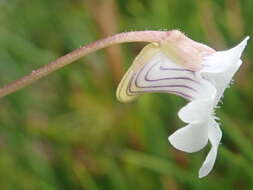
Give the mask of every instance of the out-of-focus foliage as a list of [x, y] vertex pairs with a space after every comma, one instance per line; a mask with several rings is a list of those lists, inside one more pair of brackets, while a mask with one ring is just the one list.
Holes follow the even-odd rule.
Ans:
[[[214, 170], [209, 176], [201, 180], [197, 178], [197, 172], [204, 159], [209, 147], [198, 153], [186, 154], [176, 150], [168, 144], [167, 137], [184, 124], [177, 119], [177, 112], [186, 102], [180, 98], [172, 95], [160, 94], [143, 95], [136, 103], [122, 104], [115, 99], [115, 91], [119, 77], [127, 68], [144, 44], [127, 44], [95, 53], [45, 78], [26, 88], [0, 100], [0, 190], [76, 190], [80, 189], [95, 190], [154, 190], [161, 189], [172, 190], [191, 189], [198, 190], [219, 189], [223, 190], [240, 189], [253, 189], [253, 64], [251, 64], [253, 48], [251, 40], [243, 56], [244, 64], [235, 79], [234, 85], [226, 91], [223, 103], [217, 114], [221, 118], [222, 128], [224, 133]], [[97, 39], [119, 32], [150, 29], [155, 30], [179, 28], [195, 40], [204, 42], [219, 50], [230, 47], [242, 40], [245, 35], [252, 35], [253, 0], [199, 0], [195, 1], [183, 0], [158, 0], [152, 1], [136, 0], [0, 0], [0, 85], [5, 84], [72, 50]]]

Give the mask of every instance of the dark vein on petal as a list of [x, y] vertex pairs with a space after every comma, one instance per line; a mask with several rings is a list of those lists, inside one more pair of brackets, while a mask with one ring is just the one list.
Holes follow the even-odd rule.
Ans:
[[[165, 78], [153, 79], [148, 79], [148, 76], [151, 71], [155, 66], [155, 64], [153, 64], [148, 70], [146, 75], [145, 76], [145, 80], [148, 81], [153, 82], [165, 80], [174, 80], [172, 79], [179, 80], [186, 80], [191, 81], [197, 84], [201, 84], [199, 82], [189, 77], [169, 77]], [[161, 65], [159, 68], [162, 72], [164, 69], [161, 69]], [[171, 69], [173, 70], [176, 68], [170, 68], [171, 71]], [[166, 71], [168, 69], [167, 67]]]
[[[140, 75], [147, 66], [148, 65], [144, 65], [141, 69], [140, 72], [137, 73], [137, 76], [135, 82], [135, 86], [139, 88], [163, 88], [161, 87], [165, 88], [168, 87], [168, 88], [172, 87], [170, 88], [178, 88], [176, 87], [181, 88], [179, 87], [184, 88], [191, 90], [195, 92], [197, 92], [196, 89], [193, 88], [186, 85], [160, 85], [142, 86], [137, 83], [140, 76]], [[154, 64], [156, 64], [155, 62]]]
[[[190, 101], [191, 100], [194, 98], [190, 95], [174, 90], [146, 90], [135, 91], [131, 89], [131, 86], [134, 84], [133, 81], [136, 75], [136, 72], [131, 78], [128, 85], [126, 94], [129, 96], [134, 96], [139, 94], [148, 93], [156, 92], [165, 93], [169, 93], [177, 95], [182, 97]], [[139, 88], [142, 89], [146, 89], [144, 88]]]
[[193, 74], [195, 74], [195, 72], [193, 70], [180, 68], [166, 68], [162, 66], [160, 66], [160, 70], [165, 70], [178, 71], [185, 71], [189, 72]]

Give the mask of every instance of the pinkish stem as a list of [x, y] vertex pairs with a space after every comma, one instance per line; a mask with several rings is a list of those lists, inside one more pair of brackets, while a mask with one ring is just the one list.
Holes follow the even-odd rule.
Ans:
[[12, 93], [29, 85], [39, 79], [73, 62], [88, 54], [115, 44], [131, 42], [160, 42], [165, 39], [171, 35], [171, 34], [177, 30], [172, 30], [170, 31], [139, 31], [120, 33], [113, 36], [102, 39], [91, 43], [75, 50], [42, 67], [32, 71], [31, 73], [15, 81], [0, 88], [0, 98]]

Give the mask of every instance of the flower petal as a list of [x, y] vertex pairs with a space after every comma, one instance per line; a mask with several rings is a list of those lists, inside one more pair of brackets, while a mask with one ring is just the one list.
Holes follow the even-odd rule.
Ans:
[[211, 143], [212, 147], [207, 156], [204, 162], [199, 171], [199, 178], [205, 177], [205, 176], [209, 174], [209, 173], [212, 169], [214, 165], [216, 159], [218, 148], [222, 135], [222, 133], [219, 126], [217, 122], [213, 120], [209, 126], [208, 133], [209, 133], [208, 136]]
[[241, 55], [247, 44], [247, 42], [249, 39], [249, 37], [246, 37], [243, 41], [236, 46], [228, 50], [222, 51], [218, 51], [205, 57], [204, 58], [202, 65], [203, 67], [201, 72], [204, 73], [212, 73], [216, 74], [218, 73], [222, 73], [226, 72], [229, 67], [238, 66], [238, 62], [240, 59]]
[[197, 75], [194, 71], [187, 69], [180, 65], [175, 63], [165, 54], [161, 51], [155, 46], [151, 44], [145, 47], [137, 57], [128, 71], [123, 78], [117, 89], [117, 97], [120, 101], [125, 102], [132, 100], [139, 95], [144, 93], [157, 92], [170, 93], [178, 95], [183, 97], [189, 100], [195, 99], [200, 94], [203, 85], [200, 82], [201, 79], [199, 74]]
[[201, 123], [204, 121], [208, 120], [213, 109], [213, 101], [209, 100], [196, 100], [189, 103], [178, 112], [178, 115], [181, 120], [187, 123]]
[[214, 102], [217, 92], [217, 91], [213, 85], [209, 82], [203, 79], [199, 79], [199, 81], [201, 85], [198, 89], [198, 95], [196, 95], [194, 100], [190, 102], [179, 111], [178, 114], [179, 118], [183, 121], [187, 123], [201, 123], [208, 121], [210, 116], [213, 112]]
[[200, 150], [207, 144], [208, 140], [208, 126], [207, 124], [199, 123], [197, 124], [189, 124], [185, 127], [182, 128], [178, 130], [174, 133], [168, 138], [169, 142], [177, 149], [182, 151], [190, 153], [195, 152]]
[[146, 64], [147, 60], [148, 61], [160, 50], [155, 44], [151, 43], [144, 47], [142, 50], [135, 59], [133, 63], [126, 73], [125, 74], [120, 83], [118, 86], [116, 93], [117, 99], [122, 102], [128, 102], [133, 100], [138, 96], [137, 94], [133, 95], [131, 95], [127, 93], [129, 88], [130, 83], [134, 75], [139, 71], [141, 67]]
[[213, 84], [217, 90], [217, 95], [215, 104], [217, 104], [219, 100], [222, 96], [225, 89], [229, 84], [232, 79], [233, 76], [239, 68], [242, 62], [240, 59], [242, 53], [247, 44], [247, 39], [248, 41], [249, 37], [246, 37], [242, 42], [235, 47], [229, 50], [216, 52], [204, 58], [204, 60], [202, 64], [203, 68], [201, 71], [201, 76]]

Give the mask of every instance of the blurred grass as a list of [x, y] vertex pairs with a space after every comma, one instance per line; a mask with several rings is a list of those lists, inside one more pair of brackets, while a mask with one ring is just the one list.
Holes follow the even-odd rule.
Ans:
[[[223, 104], [218, 112], [224, 134], [214, 170], [209, 176], [201, 180], [197, 179], [197, 173], [209, 148], [194, 154], [186, 154], [176, 150], [168, 144], [167, 137], [182, 125], [176, 114], [185, 101], [172, 95], [159, 94], [145, 95], [132, 104], [119, 104], [115, 97], [115, 91], [119, 77], [132, 61], [144, 44], [127, 44], [93, 54], [55, 73], [25, 89], [2, 99], [0, 103], [0, 190], [34, 190], [83, 189], [92, 190], [113, 189], [117, 190], [136, 189], [152, 190], [157, 189], [173, 190], [190, 189], [199, 190], [220, 189], [224, 190], [239, 189], [253, 189], [253, 105], [253, 67], [251, 63], [253, 46], [251, 40], [243, 56], [244, 64], [236, 76], [234, 84], [225, 94]], [[148, 29], [157, 30], [178, 28], [194, 39], [209, 44], [218, 49], [228, 48], [239, 42], [245, 35], [252, 35], [253, 0], [200, 0], [196, 1], [182, 0], [163, 0], [149, 1], [139, 0], [35, 0], [31, 1], [19, 0], [0, 0], [0, 85], [5, 84], [56, 58], [80, 46], [97, 39], [118, 32]]]

